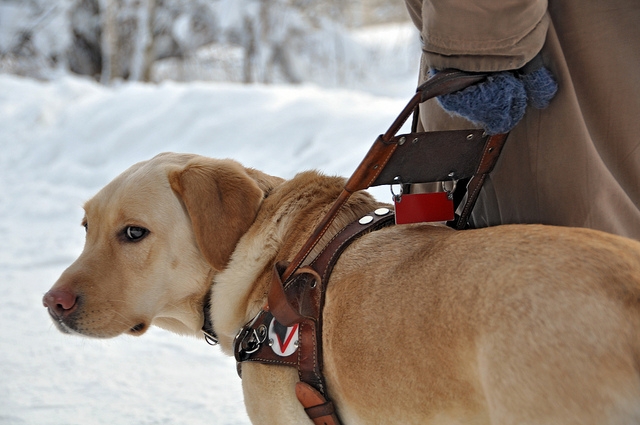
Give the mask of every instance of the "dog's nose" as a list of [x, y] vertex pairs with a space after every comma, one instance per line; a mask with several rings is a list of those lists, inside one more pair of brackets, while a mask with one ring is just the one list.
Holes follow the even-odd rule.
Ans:
[[67, 316], [75, 309], [77, 300], [76, 295], [64, 290], [51, 290], [44, 295], [43, 300], [43, 305], [48, 308], [50, 313], [58, 318], [62, 318]]

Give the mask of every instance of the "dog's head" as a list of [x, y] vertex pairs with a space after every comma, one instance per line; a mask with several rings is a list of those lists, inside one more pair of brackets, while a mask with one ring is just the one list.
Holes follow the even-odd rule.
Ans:
[[151, 160], [134, 165], [110, 183], [86, 203], [83, 224], [86, 229], [86, 240], [83, 252], [44, 296], [43, 302], [60, 331], [95, 337], [112, 337], [125, 333], [140, 335], [153, 324], [184, 334], [196, 334], [203, 323], [202, 307], [214, 274], [225, 267], [239, 239], [251, 225], [264, 196], [264, 189], [270, 177], [243, 167], [232, 160], [217, 160], [193, 155], [161, 154]]

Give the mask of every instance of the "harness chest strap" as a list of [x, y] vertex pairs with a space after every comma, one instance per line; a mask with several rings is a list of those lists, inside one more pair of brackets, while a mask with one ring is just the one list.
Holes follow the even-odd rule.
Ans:
[[241, 362], [249, 361], [267, 364], [296, 367], [300, 378], [296, 386], [296, 394], [308, 415], [316, 425], [340, 425], [333, 404], [329, 399], [323, 373], [322, 342], [322, 314], [327, 283], [335, 262], [346, 247], [360, 236], [378, 229], [394, 224], [394, 215], [388, 208], [381, 208], [344, 227], [325, 247], [321, 253], [307, 266], [299, 268], [284, 284], [281, 277], [287, 267], [287, 263], [279, 262], [274, 268], [271, 287], [268, 297], [268, 305], [248, 324], [237, 335], [234, 344], [234, 352], [240, 368]]

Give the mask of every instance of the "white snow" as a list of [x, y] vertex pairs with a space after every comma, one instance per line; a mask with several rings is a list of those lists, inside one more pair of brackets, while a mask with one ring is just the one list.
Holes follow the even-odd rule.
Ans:
[[[272, 174], [289, 177], [302, 170], [316, 168], [330, 174], [350, 175], [379, 133], [384, 132], [412, 94], [415, 86], [418, 54], [414, 52], [415, 72], [393, 72], [392, 66], [380, 82], [362, 90], [325, 89], [314, 86], [247, 86], [218, 83], [163, 83], [159, 85], [124, 84], [108, 88], [84, 79], [67, 77], [46, 83], [0, 74], [0, 301], [0, 424], [68, 425], [117, 424], [248, 424], [234, 361], [204, 342], [153, 328], [140, 338], [125, 336], [109, 340], [96, 340], [64, 335], [55, 330], [40, 298], [81, 251], [84, 241], [81, 204], [128, 166], [164, 151], [190, 152], [215, 157], [229, 157]], [[375, 193], [388, 202], [388, 187]]]

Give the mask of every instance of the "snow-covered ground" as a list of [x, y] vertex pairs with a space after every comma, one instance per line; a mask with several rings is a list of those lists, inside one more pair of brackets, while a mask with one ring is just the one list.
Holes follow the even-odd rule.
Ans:
[[[68, 425], [117, 424], [248, 424], [234, 361], [200, 340], [176, 336], [154, 328], [139, 338], [125, 336], [110, 340], [95, 340], [63, 335], [56, 330], [41, 303], [41, 297], [80, 252], [84, 242], [84, 231], [80, 225], [83, 202], [110, 180], [132, 164], [164, 151], [192, 152], [215, 157], [229, 157], [272, 174], [289, 177], [304, 169], [316, 168], [330, 174], [350, 175], [377, 135], [385, 130], [414, 91], [415, 72], [393, 73], [369, 91], [328, 90], [312, 86], [248, 86], [214, 83], [181, 84], [166, 82], [159, 85], [125, 84], [109, 88], [82, 79], [67, 77], [46, 83], [0, 74], [0, 301], [0, 424]], [[375, 193], [388, 201], [388, 188]]]

